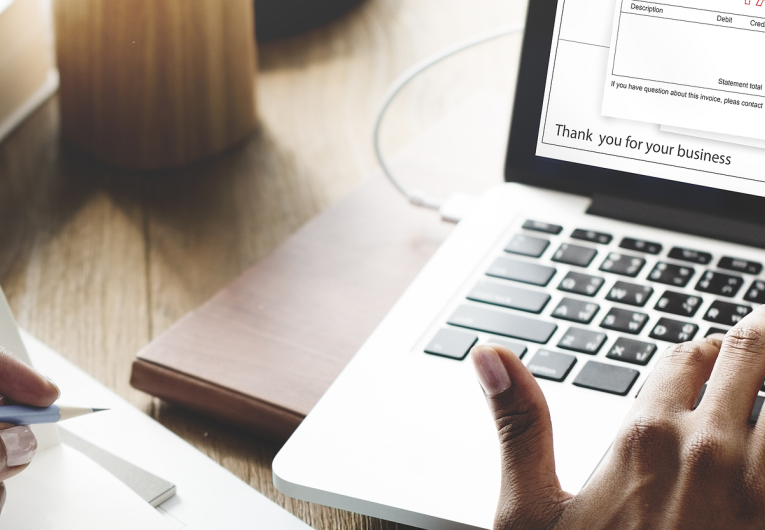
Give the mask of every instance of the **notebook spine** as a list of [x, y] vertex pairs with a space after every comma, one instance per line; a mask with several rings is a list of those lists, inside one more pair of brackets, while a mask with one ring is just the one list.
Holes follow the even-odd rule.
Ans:
[[305, 417], [300, 414], [254, 398], [145, 360], [138, 359], [133, 362], [130, 384], [135, 388], [171, 403], [185, 407], [217, 420], [230, 424], [266, 439], [281, 443], [285, 442]]

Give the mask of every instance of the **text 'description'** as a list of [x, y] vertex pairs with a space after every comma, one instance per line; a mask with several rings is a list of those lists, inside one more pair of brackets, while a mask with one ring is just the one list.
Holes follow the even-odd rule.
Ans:
[[761, 58], [761, 50], [765, 49], [765, 12], [753, 2], [749, 4], [728, 2], [721, 0], [673, 0], [672, 4], [626, 0], [617, 0], [602, 107], [603, 116], [765, 140], [765, 62]]

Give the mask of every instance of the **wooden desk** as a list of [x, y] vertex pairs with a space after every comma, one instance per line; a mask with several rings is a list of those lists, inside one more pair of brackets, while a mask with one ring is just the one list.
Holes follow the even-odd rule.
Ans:
[[[286, 498], [271, 483], [270, 463], [279, 448], [156, 400], [129, 387], [128, 380], [134, 353], [191, 309], [197, 307], [332, 202], [343, 196], [375, 166], [370, 139], [371, 122], [382, 94], [395, 77], [416, 60], [455, 41], [501, 24], [520, 22], [526, 17], [524, 0], [368, 0], [339, 21], [308, 34], [261, 47], [258, 84], [261, 127], [253, 137], [224, 155], [183, 170], [150, 174], [123, 172], [101, 166], [60, 144], [57, 98], [51, 99], [0, 146], [0, 280], [19, 324], [262, 492], [316, 528], [395, 528], [394, 524]], [[491, 87], [507, 92], [513, 89], [520, 37], [516, 36], [486, 44], [440, 65], [404, 92], [386, 122], [385, 147], [391, 153], [478, 88]]]

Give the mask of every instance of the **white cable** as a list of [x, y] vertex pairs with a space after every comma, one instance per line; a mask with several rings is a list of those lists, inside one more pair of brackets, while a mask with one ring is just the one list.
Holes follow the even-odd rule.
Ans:
[[374, 148], [379, 163], [384, 173], [393, 186], [407, 198], [413, 204], [439, 210], [445, 204], [445, 199], [430, 195], [421, 190], [407, 188], [394, 176], [382, 153], [380, 145], [380, 133], [381, 125], [387, 110], [392, 102], [401, 90], [415, 77], [428, 68], [449, 57], [473, 46], [504, 36], [524, 31], [524, 24], [517, 24], [499, 27], [474, 36], [445, 48], [421, 60], [406, 70], [391, 86], [385, 95], [381, 106], [375, 119], [373, 136]]

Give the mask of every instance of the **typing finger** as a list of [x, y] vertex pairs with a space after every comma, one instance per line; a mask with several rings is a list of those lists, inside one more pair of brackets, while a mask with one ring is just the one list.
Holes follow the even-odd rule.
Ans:
[[691, 410], [695, 404], [701, 389], [710, 376], [721, 347], [723, 335], [713, 335], [705, 339], [679, 344], [668, 349], [664, 354], [641, 390], [634, 408], [642, 411], [651, 410], [663, 412], [678, 412]]
[[[501, 494], [495, 521], [495, 528], [553, 528], [552, 522], [561, 514], [563, 500], [571, 497], [560, 490], [560, 484], [555, 469], [552, 429], [549, 412], [545, 398], [536, 380], [515, 354], [505, 347], [491, 344], [474, 347], [471, 354], [479, 380], [494, 418], [499, 437], [501, 461]], [[540, 510], [538, 506], [544, 506], [545, 510]]]
[[731, 428], [742, 428], [748, 425], [756, 397], [765, 377], [765, 311], [762, 307], [749, 315], [727, 333], [708, 383], [704, 397], [697, 411], [708, 413], [724, 425]]

